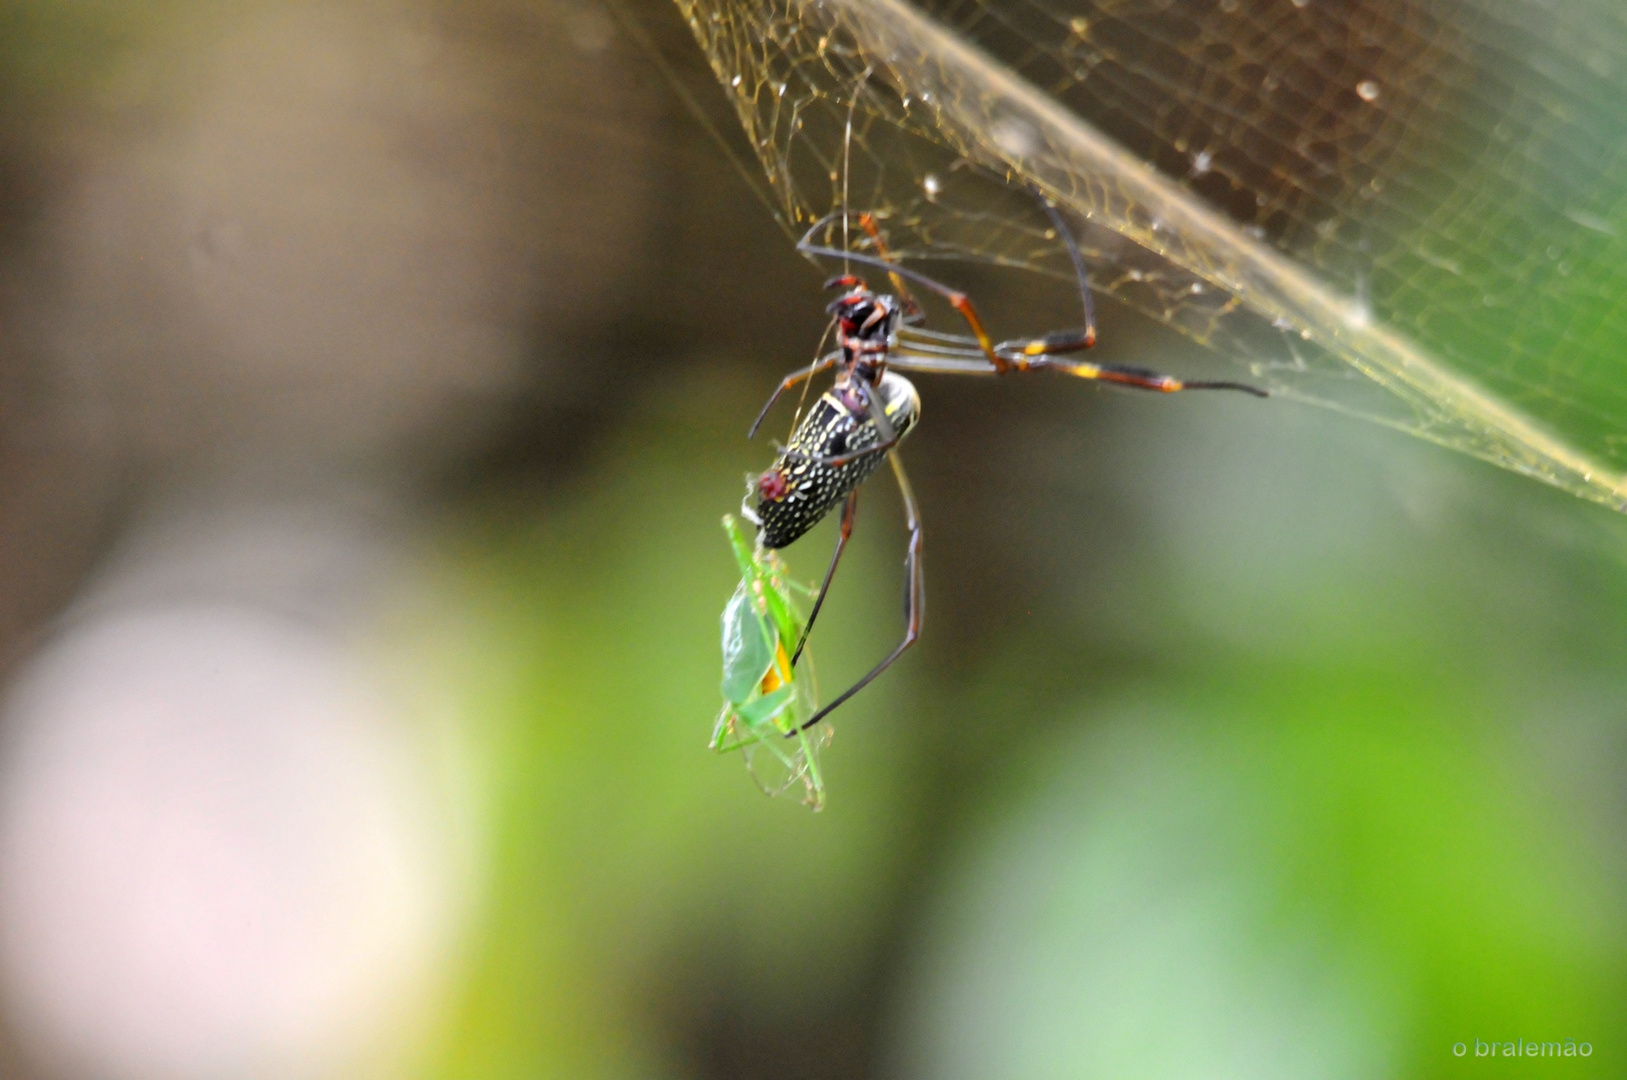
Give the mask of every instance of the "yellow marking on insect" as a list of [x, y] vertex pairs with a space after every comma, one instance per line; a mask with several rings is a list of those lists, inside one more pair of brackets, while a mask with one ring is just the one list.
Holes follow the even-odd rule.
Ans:
[[792, 677], [790, 659], [782, 642], [776, 642], [774, 662], [764, 676], [759, 688], [761, 694], [766, 695], [789, 683]]

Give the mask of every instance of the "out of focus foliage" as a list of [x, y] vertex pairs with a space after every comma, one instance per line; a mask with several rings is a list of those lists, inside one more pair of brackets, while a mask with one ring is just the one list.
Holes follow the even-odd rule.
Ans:
[[[452, 549], [483, 635], [477, 678], [506, 797], [496, 909], [446, 1075], [518, 1075], [570, 1065], [579, 1074], [847, 1075], [860, 1066], [900, 1076], [1186, 1076], [1213, 1070], [1280, 1076], [1447, 1075], [1455, 1041], [1590, 1038], [1595, 1056], [1562, 1069], [1609, 1074], [1609, 1033], [1623, 1026], [1621, 768], [1627, 532], [1614, 517], [1492, 470], [1302, 412], [1100, 396], [968, 391], [998, 418], [981, 457], [956, 456], [965, 434], [928, 426], [907, 452], [925, 473], [930, 595], [948, 610], [979, 609], [957, 627], [938, 618], [907, 665], [841, 714], [828, 760], [830, 807], [821, 817], [760, 797], [736, 765], [703, 752], [717, 693], [716, 615], [736, 575], [715, 541], [713, 511], [737, 498], [743, 454], [733, 419], [750, 413], [753, 378], [696, 374], [654, 388], [578, 483], [526, 512], [501, 493], [479, 507]], [[855, 560], [821, 630], [827, 671], [855, 671], [895, 633], [899, 532], [886, 496], [869, 495]], [[794, 566], [816, 574], [823, 546], [792, 551]], [[1141, 509], [1099, 520], [1131, 496]]]
[[[422, 349], [414, 383], [396, 351], [294, 350], [310, 366], [261, 370], [211, 351], [197, 367], [231, 392], [170, 375], [166, 308], [121, 323], [93, 290], [55, 311], [110, 320], [97, 360], [128, 395], [96, 414], [124, 422], [146, 394], [183, 404], [154, 423], [177, 476], [254, 425], [298, 446], [306, 495], [382, 507], [395, 536], [431, 536], [423, 568], [440, 602], [388, 642], [406, 690], [454, 703], [488, 840], [461, 949], [444, 967], [426, 1078], [775, 1077], [1433, 1077], [1471, 1070], [1451, 1049], [1478, 1040], [1589, 1040], [1591, 1058], [1517, 1065], [1574, 1076], [1623, 1074], [1617, 1034], [1627, 1024], [1627, 522], [1595, 506], [1372, 426], [1277, 401], [1135, 396], [1068, 382], [921, 380], [925, 421], [903, 449], [925, 513], [926, 628], [920, 646], [834, 717], [823, 814], [761, 796], [738, 761], [706, 750], [719, 705], [719, 615], [739, 577], [716, 526], [771, 451], [742, 433], [771, 386], [814, 350], [824, 296], [782, 236], [674, 106], [649, 121], [579, 122], [587, 105], [559, 89], [563, 128], [503, 114], [523, 153], [471, 151], [450, 174], [438, 135], [499, 111], [487, 86], [436, 125], [415, 128], [372, 99], [325, 145], [374, 152], [368, 171], [290, 172], [302, 189], [384, 176], [446, 208], [399, 221], [364, 183], [372, 230], [340, 230], [358, 215], [307, 218], [246, 151], [191, 161], [269, 223], [239, 260], [169, 263], [251, 281], [276, 254], [293, 299], [253, 326], [276, 330], [387, 280], [365, 323], [326, 322], [369, 348], [419, 315], [454, 253], [482, 318], [506, 295], [494, 350], [537, 377], [470, 395], [459, 349]], [[24, 221], [79, 173], [44, 161], [83, 134], [52, 119], [88, 103], [122, 103], [120, 74], [172, 9], [26, 2], [0, 9], [1, 150], [6, 223]], [[897, 639], [904, 536], [894, 495], [881, 482], [865, 489], [855, 540], [813, 640], [826, 692], [862, 672]], [[149, 491], [126, 478], [132, 443], [110, 441], [113, 478], [81, 520], [44, 514], [84, 490], [19, 454], [2, 533], [27, 540], [0, 567], [30, 580], [71, 542], [88, 553], [58, 574], [65, 597]], [[1011, 334], [1059, 324], [1076, 309], [1068, 285], [958, 265], [944, 272]], [[175, 214], [104, 249], [102, 219], [64, 216], [95, 265], [149, 284], [159, 242], [190, 252]], [[1204, 362], [1168, 332], [1104, 304], [1100, 359], [1184, 371]], [[451, 400], [483, 437], [447, 450], [413, 410], [378, 439], [358, 419], [413, 389], [429, 415]], [[535, 241], [561, 265], [527, 279], [468, 237], [529, 237], [545, 203], [567, 226]], [[526, 199], [476, 201], [467, 177], [541, 158], [558, 166]], [[82, 443], [74, 407], [7, 424], [8, 448]], [[60, 264], [48, 229], [8, 246], [0, 288]], [[0, 581], [10, 640], [33, 641], [53, 600]], [[498, 20], [462, 41], [446, 85], [460, 88], [507, 39]], [[57, 358], [49, 332], [19, 344], [13, 307], [0, 322], [0, 345], [16, 371]], [[135, 120], [117, 132], [125, 173], [169, 192]], [[233, 148], [265, 151], [252, 116], [231, 97], [213, 115]], [[211, 489], [256, 507], [287, 471], [250, 469]], [[830, 525], [786, 553], [805, 580], [824, 570]], [[690, 46], [664, 2], [645, 11], [674, 57]], [[581, 55], [584, 71], [654, 78], [625, 56]], [[315, 435], [332, 432], [374, 471], [343, 472]], [[382, 126], [418, 133], [406, 159], [391, 141], [342, 137]], [[365, 32], [355, 54], [416, 86]], [[436, 229], [477, 204], [489, 210], [469, 235]], [[621, 242], [601, 244], [581, 227], [603, 218]], [[310, 267], [339, 248], [332, 276], [313, 286]], [[606, 166], [580, 168], [595, 133]], [[608, 182], [615, 161], [649, 182]], [[300, 121], [338, 114], [301, 99]], [[434, 319], [477, 326], [451, 306]]]

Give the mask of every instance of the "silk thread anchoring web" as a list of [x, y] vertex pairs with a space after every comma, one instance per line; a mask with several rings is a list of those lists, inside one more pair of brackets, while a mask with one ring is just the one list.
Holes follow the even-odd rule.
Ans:
[[1092, 285], [1213, 348], [1214, 361], [1282, 394], [1369, 417], [1623, 509], [1627, 505], [1627, 108], [1627, 10], [1615, 0], [1442, 0], [774, 0], [677, 0], [736, 107], [781, 212], [798, 232], [841, 206], [877, 215], [898, 258], [931, 272], [933, 260], [971, 259], [1069, 277], [1069, 258], [1032, 192], [1039, 189], [1070, 216], [1090, 265]]

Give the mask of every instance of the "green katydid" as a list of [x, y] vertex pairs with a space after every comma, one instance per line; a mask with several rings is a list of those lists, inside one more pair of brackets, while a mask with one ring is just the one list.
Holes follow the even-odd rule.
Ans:
[[[746, 540], [733, 515], [725, 515], [723, 523], [741, 573], [741, 581], [722, 615], [723, 674], [722, 691], [725, 700], [710, 743], [717, 752], [741, 750], [755, 779], [768, 795], [779, 794], [801, 782], [805, 803], [817, 810], [823, 806], [824, 788], [816, 754], [829, 740], [829, 727], [822, 723], [804, 730], [803, 726], [818, 708], [810, 657], [804, 652], [794, 669], [790, 651], [800, 642], [806, 623], [798, 607], [795, 596], [811, 597], [814, 591], [792, 580], [777, 555]], [[759, 769], [767, 763], [768, 777]]]

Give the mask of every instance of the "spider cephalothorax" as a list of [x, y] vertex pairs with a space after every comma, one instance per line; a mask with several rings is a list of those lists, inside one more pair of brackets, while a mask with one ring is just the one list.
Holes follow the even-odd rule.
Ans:
[[865, 355], [885, 353], [897, 325], [901, 309], [897, 300], [891, 295], [872, 293], [861, 278], [849, 274], [830, 279], [826, 287], [842, 287], [849, 290], [828, 306], [826, 311], [835, 318], [839, 341], [845, 358], [849, 363]]

